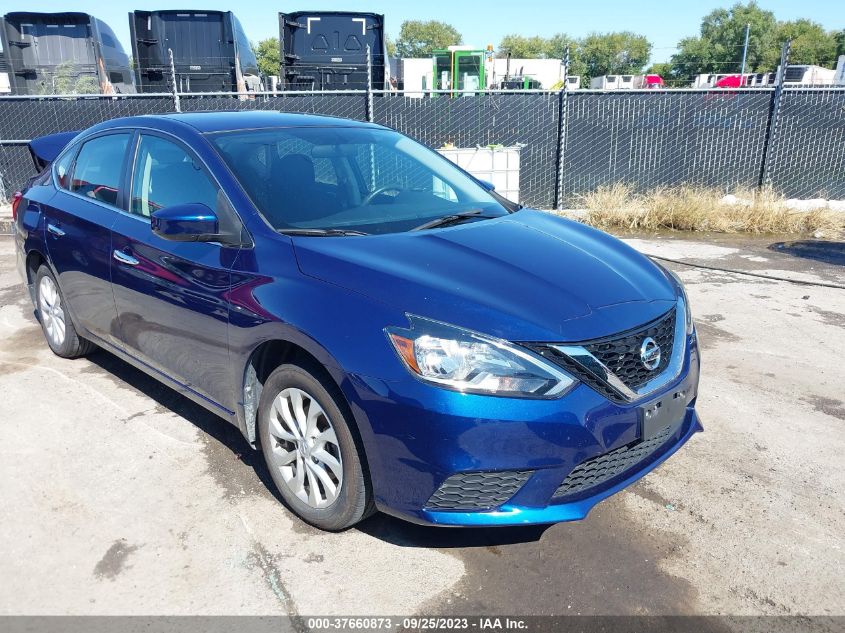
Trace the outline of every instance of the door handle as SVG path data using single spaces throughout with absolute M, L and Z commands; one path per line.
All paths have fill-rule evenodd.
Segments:
M 135 266 L 139 264 L 139 260 L 124 252 L 119 250 L 113 250 L 113 258 L 117 261 L 126 265 Z
M 67 234 L 57 226 L 49 222 L 47 226 L 47 231 L 51 234 L 57 237 L 61 237 Z

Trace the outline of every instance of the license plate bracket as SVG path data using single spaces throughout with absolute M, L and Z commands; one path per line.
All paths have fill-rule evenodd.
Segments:
M 684 390 L 678 389 L 640 407 L 640 421 L 643 441 L 654 438 L 667 428 L 680 426 L 683 421 L 688 400 L 688 395 Z

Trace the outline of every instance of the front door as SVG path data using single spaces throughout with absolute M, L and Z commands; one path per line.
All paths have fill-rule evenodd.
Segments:
M 187 148 L 174 140 L 143 131 L 138 138 L 131 178 L 129 213 L 118 218 L 113 227 L 112 279 L 122 339 L 126 350 L 157 370 L 180 382 L 230 413 L 235 409 L 236 394 L 230 379 L 227 332 L 229 307 L 227 296 L 230 286 L 230 269 L 239 249 L 209 242 L 177 242 L 164 239 L 151 232 L 150 215 L 158 209 L 184 203 L 204 203 L 220 217 L 232 212 L 219 188 L 200 163 Z

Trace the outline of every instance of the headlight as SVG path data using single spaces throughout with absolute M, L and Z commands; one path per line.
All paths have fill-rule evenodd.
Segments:
M 398 355 L 410 372 L 424 380 L 455 391 L 505 396 L 544 398 L 559 397 L 575 384 L 575 380 L 562 370 L 541 358 L 506 341 L 454 326 L 408 314 L 411 328 L 389 327 L 385 330 Z
M 663 272 L 676 287 L 683 300 L 685 308 L 685 315 L 686 331 L 687 335 L 691 335 L 694 331 L 694 322 L 689 300 L 684 286 L 677 274 L 653 260 L 652 260 Z

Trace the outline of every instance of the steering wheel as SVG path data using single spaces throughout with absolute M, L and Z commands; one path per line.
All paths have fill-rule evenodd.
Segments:
M 361 202 L 361 206 L 365 206 L 370 204 L 374 199 L 383 194 L 390 191 L 394 191 L 400 193 L 405 189 L 398 185 L 390 184 L 392 185 L 386 185 L 378 188 L 366 196 Z

